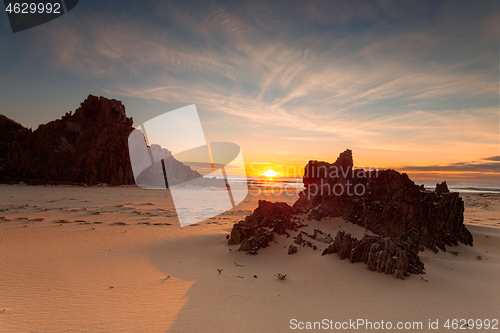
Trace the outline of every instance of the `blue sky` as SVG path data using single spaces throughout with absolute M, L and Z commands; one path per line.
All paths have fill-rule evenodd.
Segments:
M 410 173 L 432 172 L 422 167 L 491 163 L 497 173 L 478 169 L 482 176 L 469 171 L 454 172 L 457 177 L 489 179 L 500 176 L 498 162 L 483 159 L 499 155 L 499 69 L 500 5 L 499 1 L 338 1 L 216 2 L 196 1 L 185 3 L 170 1 L 82 1 L 69 13 L 44 25 L 15 34 L 11 32 L 5 12 L 0 15 L 0 112 L 30 128 L 58 118 L 68 111 L 75 110 L 89 93 L 121 100 L 137 125 L 161 113 L 196 103 L 208 141 L 230 141 L 241 145 L 246 163 L 260 162 L 272 165 L 304 165 L 309 159 L 332 160 L 346 148 L 353 149 L 356 165 L 403 168 Z

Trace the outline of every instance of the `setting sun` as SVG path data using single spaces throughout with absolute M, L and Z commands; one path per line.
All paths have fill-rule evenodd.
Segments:
M 278 173 L 271 169 L 267 170 L 263 173 L 261 174 L 267 177 L 275 177 L 280 174 L 278 174 Z

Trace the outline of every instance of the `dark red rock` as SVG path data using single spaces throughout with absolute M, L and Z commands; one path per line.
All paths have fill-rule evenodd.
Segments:
M 450 192 L 447 186 L 446 180 L 440 184 L 436 184 L 435 192 L 439 194 L 444 193 L 448 193 Z
M 424 273 L 424 265 L 421 261 L 418 255 L 419 249 L 419 233 L 415 228 L 397 238 L 390 237 L 370 236 L 365 235 L 360 241 L 343 232 L 338 233 L 334 241 L 328 248 L 323 251 L 323 255 L 333 253 L 337 253 L 341 259 L 349 259 L 352 263 L 359 262 L 364 262 L 369 270 L 380 272 L 393 275 L 397 278 L 403 278 L 409 276 L 409 274 L 419 274 Z
M 128 137 L 132 130 L 133 119 L 126 116 L 125 108 L 120 101 L 90 95 L 74 113 L 69 112 L 60 119 L 41 125 L 34 131 L 27 129 L 3 116 L 0 117 L 0 182 L 15 183 L 22 181 L 29 184 L 81 184 L 94 185 L 105 183 L 113 186 L 135 184 L 129 157 Z M 174 158 L 168 158 L 165 163 L 168 170 L 173 170 L 179 182 L 202 176 Z M 152 145 L 152 149 L 163 149 Z M 166 155 L 171 155 L 165 148 Z M 2 130 L 8 128 L 7 133 Z
M 292 208 L 284 203 L 259 202 L 259 207 L 243 221 L 234 225 L 229 244 L 242 244 L 242 248 L 255 250 L 259 247 L 267 246 L 270 233 L 269 229 L 279 234 L 288 234 L 286 230 L 296 230 L 301 226 L 291 217 L 296 214 L 308 214 L 309 218 L 340 217 L 370 230 L 378 236 L 365 236 L 360 241 L 340 231 L 334 239 L 316 229 L 313 236 L 301 231 L 293 241 L 300 246 L 314 246 L 303 237 L 332 243 L 322 252 L 325 254 L 337 252 L 342 259 L 348 258 L 352 262 L 363 262 L 367 264 L 368 269 L 393 275 L 398 278 L 403 278 L 409 274 L 419 274 L 424 272 L 424 267 L 418 255 L 420 249 L 427 248 L 437 252 L 437 247 L 444 251 L 446 245 L 456 245 L 460 242 L 469 245 L 473 244 L 472 236 L 463 223 L 464 204 L 458 193 L 450 193 L 445 182 L 437 186 L 435 191 L 426 191 L 423 186 L 417 186 L 409 177 L 394 170 L 366 170 L 353 168 L 352 151 L 346 149 L 334 163 L 310 161 L 306 167 L 303 180 L 305 188 Z M 343 187 L 345 192 L 334 192 Z
M 294 241 L 296 244 L 301 245 L 304 243 L 304 240 L 302 236 L 302 232 L 300 233 L 299 233 Z
M 0 114 L 0 172 L 7 162 L 9 146 L 13 140 L 16 136 L 18 132 L 23 131 L 29 131 L 18 123 Z
M 295 230 L 301 225 L 290 218 L 296 212 L 292 207 L 285 203 L 274 203 L 263 200 L 259 200 L 258 205 L 254 212 L 243 220 L 234 225 L 231 234 L 228 244 L 232 245 L 241 244 L 239 251 L 257 251 L 259 248 L 268 246 L 268 243 L 274 239 L 273 232 L 284 236 L 287 230 Z
M 471 246 L 473 242 L 472 236 L 463 223 L 464 204 L 458 193 L 450 193 L 445 182 L 437 186 L 438 191 L 434 192 L 425 190 L 411 181 L 407 174 L 402 174 L 394 170 L 383 170 L 371 171 L 359 169 L 352 169 L 352 153 L 348 150 L 339 156 L 336 162 L 331 164 L 324 162 L 310 161 L 306 167 L 304 179 L 305 190 L 301 192 L 299 198 L 293 207 L 309 214 L 310 217 L 318 220 L 324 217 L 342 217 L 351 222 L 367 228 L 376 234 L 386 237 L 397 237 L 414 228 L 418 229 L 421 236 L 421 245 L 434 251 L 439 248 L 444 251 L 446 245 L 455 246 L 460 242 Z M 344 188 L 344 194 L 338 195 L 332 190 L 335 186 Z M 358 186 L 358 194 L 351 190 L 351 196 L 347 192 L 348 187 L 352 189 Z M 331 171 L 341 168 L 343 172 L 335 173 Z
M 107 183 L 111 185 L 130 184 L 134 183 L 128 152 L 128 136 L 132 129 L 133 119 L 126 116 L 124 106 L 118 101 L 90 95 L 73 114 L 68 113 L 60 119 L 41 125 L 34 131 L 29 130 L 19 131 L 10 146 L 7 164 L 3 171 L 2 180 L 10 179 L 15 182 L 22 181 L 32 184 L 54 184 L 61 183 L 78 184 L 85 183 L 91 185 L 102 183 Z
M 256 252 L 260 248 L 264 248 L 268 246 L 270 242 L 274 240 L 274 236 L 273 232 L 263 228 L 254 228 L 251 233 L 249 238 L 243 239 L 240 246 L 239 251 L 251 251 Z

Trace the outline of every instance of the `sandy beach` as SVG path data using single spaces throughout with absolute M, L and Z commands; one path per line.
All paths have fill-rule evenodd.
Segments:
M 146 333 L 163 332 L 200 333 L 337 332 L 500 332 L 500 165 L 499 116 L 500 0 L 343 1 L 117 1 L 111 0 L 5 1 L 0 32 L 0 333 Z
M 248 215 L 257 205 L 258 199 L 294 203 L 296 196 L 251 195 L 235 209 L 201 223 L 180 228 L 167 191 L 146 190 L 135 187 L 93 187 L 0 185 L 0 332 L 194 332 L 284 332 L 326 319 L 333 325 L 360 319 L 374 323 L 422 322 L 422 329 L 409 330 L 427 332 L 429 323 L 438 320 L 441 332 L 447 319 L 499 319 L 500 228 L 498 195 L 465 194 L 466 223 L 474 238 L 474 247 L 461 245 L 436 253 L 425 251 L 420 253 L 426 273 L 399 280 L 387 275 L 370 271 L 361 263 L 353 264 L 334 255 L 321 256 L 321 250 L 327 246 L 318 242 L 318 251 L 300 247 L 295 255 L 286 255 L 292 240 L 280 235 L 272 245 L 253 256 L 237 251 L 238 246 L 228 246 L 226 238 L 233 224 Z M 353 236 L 362 237 L 364 229 L 337 218 L 307 222 L 306 233 L 318 227 L 333 234 L 340 230 L 348 230 Z M 287 275 L 285 280 L 276 279 L 278 273 Z M 360 326 L 357 330 L 370 331 L 366 326 Z

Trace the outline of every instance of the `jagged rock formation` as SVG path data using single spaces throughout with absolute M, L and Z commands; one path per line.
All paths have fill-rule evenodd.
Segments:
M 297 247 L 293 245 L 290 245 L 288 250 L 288 254 L 291 255 L 296 253 L 297 251 Z
M 293 214 L 307 214 L 311 218 L 319 220 L 325 217 L 342 217 L 346 220 L 371 230 L 376 236 L 366 236 L 360 240 L 353 239 L 350 235 L 339 233 L 334 240 L 316 229 L 313 236 L 301 231 L 293 242 L 300 245 L 313 247 L 312 243 L 304 239 L 305 236 L 321 241 L 325 240 L 331 244 L 325 253 L 338 252 L 341 258 L 348 258 L 353 262 L 365 262 L 369 269 L 393 275 L 400 278 L 412 274 L 423 273 L 423 265 L 418 256 L 418 251 L 427 248 L 435 252 L 439 248 L 445 251 L 447 245 L 458 245 L 458 241 L 471 246 L 473 242 L 472 236 L 463 223 L 464 204 L 458 193 L 450 193 L 445 182 L 437 185 L 436 191 L 428 191 L 412 182 L 407 175 L 393 170 L 375 170 L 355 169 L 353 165 L 352 152 L 346 149 L 334 163 L 310 161 L 305 169 L 304 183 L 305 187 L 292 207 L 282 203 L 259 202 L 259 207 L 243 221 L 234 225 L 229 244 L 242 244 L 240 250 L 256 250 L 267 245 L 273 238 L 273 231 L 279 234 L 288 234 L 286 230 L 297 230 L 299 222 L 293 219 Z M 283 216 L 276 208 L 278 204 L 288 208 L 284 209 Z
M 16 122 L 0 114 L 0 172 L 5 165 L 7 161 L 7 157 L 10 144 L 17 133 L 18 132 L 24 129 L 24 127 Z
M 469 245 L 473 244 L 473 237 L 463 223 L 464 204 L 458 193 L 435 192 L 422 190 L 410 180 L 406 174 L 402 175 L 391 170 L 386 172 L 381 172 L 381 180 L 371 185 L 372 191 L 364 197 L 352 200 L 352 204 L 347 208 L 343 215 L 345 219 L 365 227 L 377 234 L 387 237 L 398 237 L 402 234 L 414 228 L 418 230 L 421 235 L 421 246 L 436 252 L 438 247 L 445 252 L 446 245 L 453 246 L 459 242 Z M 394 186 L 392 195 L 386 192 L 382 184 L 386 181 Z
M 0 182 L 15 183 L 22 181 L 29 184 L 82 184 L 93 185 L 104 183 L 114 186 L 135 184 L 129 156 L 128 137 L 132 130 L 133 119 L 126 116 L 125 108 L 120 101 L 90 95 L 74 113 L 68 112 L 60 119 L 41 125 L 34 131 L 27 129 L 3 116 L 0 119 Z M 167 165 L 171 174 L 175 174 L 179 182 L 202 176 L 174 158 L 168 158 Z M 165 157 L 171 156 L 168 150 L 153 145 L 151 149 L 162 150 Z
M 439 248 L 445 251 L 445 245 L 455 246 L 460 242 L 472 246 L 472 236 L 463 223 L 464 204 L 458 193 L 450 193 L 445 183 L 437 186 L 437 191 L 427 191 L 415 184 L 406 174 L 402 174 L 394 170 L 373 170 L 353 169 L 352 152 L 346 149 L 339 157 L 335 163 L 331 164 L 324 162 L 310 161 L 305 169 L 304 184 L 306 188 L 300 195 L 299 200 L 294 204 L 294 208 L 309 213 L 312 218 L 319 219 L 326 216 L 335 217 L 341 216 L 351 222 L 367 228 L 376 234 L 386 237 L 398 237 L 412 229 L 417 229 L 421 235 L 421 245 L 434 251 Z M 342 194 L 340 189 L 345 190 Z
M 281 202 L 274 203 L 263 200 L 259 200 L 258 205 L 254 212 L 243 220 L 233 226 L 228 244 L 232 245 L 241 244 L 239 250 L 242 251 L 256 251 L 260 248 L 265 248 L 274 238 L 274 234 L 284 235 L 287 234 L 286 230 L 296 230 L 301 227 L 301 224 L 294 220 L 292 216 L 295 212 L 294 208 L 285 203 Z
M 440 184 L 436 184 L 435 192 L 439 194 L 444 193 L 448 193 L 450 192 L 447 186 L 446 180 Z
M 133 119 L 126 116 L 124 106 L 118 101 L 90 95 L 73 114 L 67 113 L 60 119 L 41 125 L 34 131 L 26 129 L 20 130 L 10 144 L 8 154 L 8 161 L 2 172 L 2 181 L 16 182 L 21 181 L 32 184 L 90 184 L 107 183 L 111 185 L 134 184 L 129 158 L 127 140 L 132 129 Z
M 413 229 L 397 238 L 389 237 L 371 236 L 365 235 L 360 241 L 350 235 L 340 231 L 328 248 L 323 251 L 322 255 L 333 253 L 337 253 L 341 259 L 349 259 L 351 263 L 360 262 L 364 262 L 369 270 L 391 274 L 398 278 L 402 279 L 410 274 L 419 274 L 424 273 L 424 265 L 418 256 L 420 240 L 420 235 L 417 229 Z

